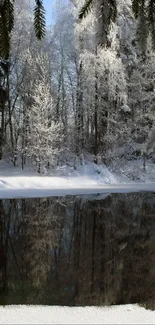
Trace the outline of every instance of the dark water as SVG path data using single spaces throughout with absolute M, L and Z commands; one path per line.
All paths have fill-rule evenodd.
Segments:
M 116 304 L 139 303 L 155 309 L 155 193 L 133 193 L 131 194 L 118 194 L 108 195 L 104 198 L 97 197 L 97 201 L 92 197 L 79 197 L 6 200 L 0 200 L 0 304 L 19 304 L 78 305 L 107 305 Z

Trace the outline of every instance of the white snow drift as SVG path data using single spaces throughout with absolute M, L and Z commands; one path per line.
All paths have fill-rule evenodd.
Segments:
M 154 324 L 155 320 L 155 311 L 150 311 L 136 305 L 121 305 L 123 306 L 103 307 L 68 307 L 52 306 L 54 307 L 46 306 L 14 306 L 0 307 L 0 324 Z
M 52 176 L 42 176 L 27 169 L 23 171 L 19 168 L 16 168 L 3 162 L 0 162 L 0 198 L 22 198 L 41 197 L 58 196 L 92 194 L 114 193 L 144 191 L 155 191 L 155 182 L 141 182 L 137 183 L 130 181 L 126 176 L 119 177 L 109 171 L 106 166 L 102 165 L 99 166 L 92 163 L 88 163 L 82 166 L 80 166 L 75 170 L 66 166 L 56 169 Z
M 91 194 L 114 193 L 124 193 L 142 191 L 155 191 L 155 183 L 141 183 L 117 184 L 110 184 L 108 185 L 85 177 L 71 178 L 67 179 L 62 177 L 35 177 L 0 177 L 0 198 L 21 198 L 44 197 L 55 196 L 78 195 Z

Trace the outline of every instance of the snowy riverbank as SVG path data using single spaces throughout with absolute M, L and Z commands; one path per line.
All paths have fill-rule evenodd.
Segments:
M 119 193 L 143 191 L 155 191 L 155 182 L 134 182 L 124 175 L 119 176 L 109 171 L 107 167 L 103 165 L 97 165 L 93 163 L 86 163 L 77 167 L 76 170 L 71 167 L 65 166 L 55 169 L 52 174 L 48 176 L 40 175 L 27 169 L 23 171 L 19 167 L 14 167 L 1 161 L 0 168 L 0 198 L 27 198 L 36 197 L 55 196 L 76 195 L 110 193 Z
M 11 165 L 1 161 L 0 166 L 0 198 L 22 198 L 37 197 L 54 196 L 77 195 L 107 193 L 118 193 L 142 191 L 155 191 L 155 169 L 154 164 L 147 163 L 145 172 L 143 169 L 141 160 L 137 164 L 134 162 L 129 162 L 120 167 L 115 173 L 111 171 L 104 165 L 98 165 L 89 162 L 82 165 L 78 165 L 75 170 L 73 167 L 65 166 L 57 168 L 49 176 L 41 175 L 28 169 L 22 170 L 18 167 L 14 167 Z
M 101 307 L 78 307 L 40 306 L 12 306 L 0 307 L 0 324 L 154 324 L 155 316 L 155 311 L 150 311 L 136 305 L 121 305 L 123 306 Z
M 18 167 L 14 167 L 11 165 L 1 161 L 0 166 L 0 198 L 25 198 L 34 197 L 53 196 L 76 195 L 103 193 L 118 193 L 142 191 L 155 191 L 155 167 L 150 164 L 146 166 L 146 171 L 142 170 L 142 163 L 135 165 L 135 161 L 131 166 L 127 165 L 124 165 L 124 171 L 122 167 L 114 173 L 108 170 L 107 166 L 101 165 L 97 165 L 93 163 L 87 163 L 77 166 L 76 170 L 72 167 L 65 166 L 57 168 L 49 176 L 41 175 L 28 169 L 22 170 Z

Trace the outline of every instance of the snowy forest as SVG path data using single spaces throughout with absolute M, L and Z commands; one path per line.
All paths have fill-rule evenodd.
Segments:
M 117 0 L 117 16 L 115 21 L 111 23 L 108 29 L 102 29 L 102 38 L 106 37 L 106 42 L 101 46 L 95 8 L 91 9 L 83 19 L 79 21 L 79 12 L 84 3 L 84 0 L 55 0 L 52 4 L 52 25 L 46 27 L 46 33 L 42 41 L 36 38 L 33 23 L 33 0 L 14 0 L 14 27 L 11 33 L 9 59 L 0 61 L 0 158 L 22 167 L 31 166 L 40 173 L 46 173 L 56 167 L 70 164 L 74 167 L 77 160 L 81 162 L 90 158 L 96 163 L 103 163 L 109 166 L 122 160 L 129 160 L 142 159 L 144 169 L 148 159 L 154 160 L 155 131 L 154 127 L 155 113 L 155 52 L 153 48 L 151 35 L 144 35 L 145 42 L 140 42 L 140 34 L 145 32 L 142 20 L 134 17 L 131 0 Z
M 112 323 L 154 324 L 155 316 L 155 114 L 155 0 L 0 0 L 0 324 L 22 323 L 33 324 L 75 324 L 80 320 L 79 324 Z M 50 13 L 44 10 L 50 6 Z M 154 311 L 145 310 L 142 306 Z

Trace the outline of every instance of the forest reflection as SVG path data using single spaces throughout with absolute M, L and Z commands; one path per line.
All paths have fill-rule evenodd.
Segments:
M 155 306 L 155 193 L 133 193 L 131 194 L 110 194 L 104 197 L 78 197 L 1 200 L 0 205 L 0 304 L 19 304 L 78 305 L 104 305 L 134 303 L 140 303 L 149 306 Z

